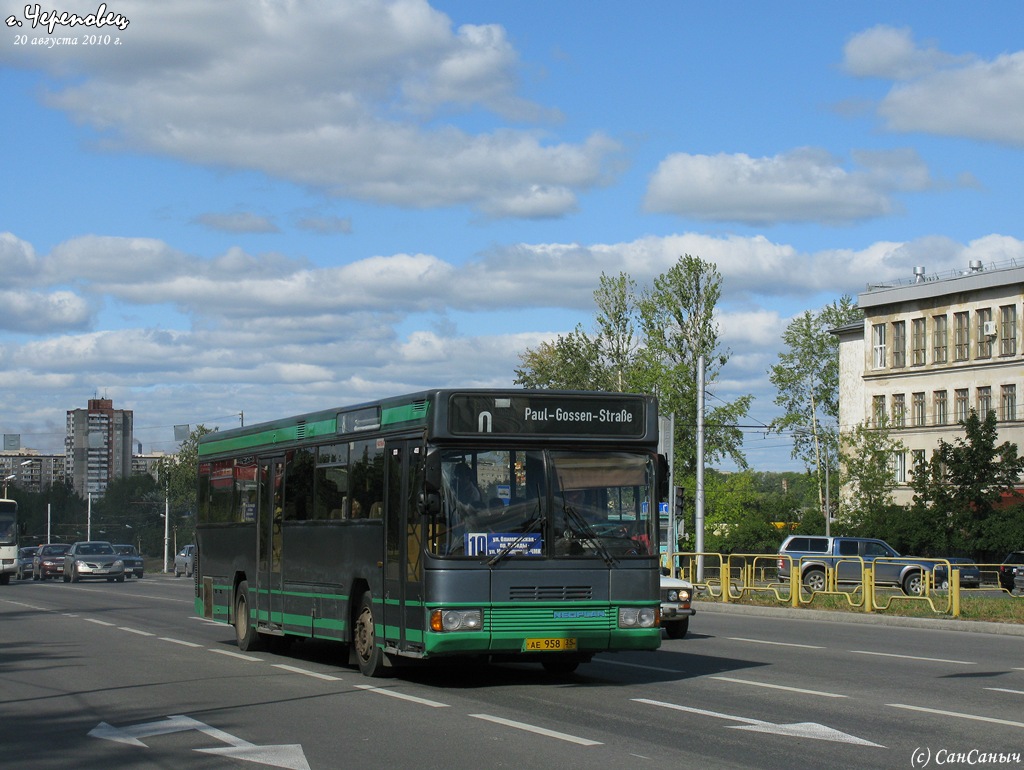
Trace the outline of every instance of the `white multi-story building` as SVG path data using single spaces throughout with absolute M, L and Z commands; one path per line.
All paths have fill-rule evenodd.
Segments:
M 941 440 L 951 443 L 965 434 L 959 424 L 973 409 L 983 418 L 993 410 L 998 420 L 999 442 L 1011 441 L 1024 451 L 1024 411 L 1017 403 L 1024 395 L 1024 351 L 1021 325 L 1024 314 L 1024 266 L 1018 264 L 986 266 L 973 261 L 968 270 L 945 276 L 927 276 L 924 268 L 916 268 L 912 279 L 891 284 L 872 286 L 858 296 L 858 306 L 865 312 L 864 322 L 834 330 L 840 341 L 840 372 L 839 415 L 841 433 L 850 431 L 860 424 L 877 425 L 881 415 L 887 415 L 892 437 L 900 440 L 907 450 L 893 456 L 893 469 L 898 485 L 894 495 L 896 503 L 912 502 L 911 474 L 917 458 L 928 459 Z

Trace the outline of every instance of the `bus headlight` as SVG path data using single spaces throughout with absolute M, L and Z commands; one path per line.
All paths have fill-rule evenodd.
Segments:
M 432 631 L 439 632 L 462 631 L 478 631 L 482 629 L 482 611 L 478 609 L 433 609 L 430 615 L 430 627 Z
M 656 627 L 658 620 L 656 608 L 637 608 L 621 607 L 619 611 L 618 624 L 620 628 L 651 628 Z

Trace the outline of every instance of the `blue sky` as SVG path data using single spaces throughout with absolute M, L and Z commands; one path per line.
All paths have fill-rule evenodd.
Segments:
M 909 278 L 918 264 L 935 273 L 1024 259 L 1019 193 L 1024 141 L 1024 46 L 1020 3 L 903 3 L 471 2 L 107 2 L 128 25 L 33 27 L 24 3 L 0 2 L 0 141 L 4 151 L 0 209 L 0 431 L 21 434 L 23 447 L 60 451 L 66 413 L 99 394 L 135 412 L 136 437 L 146 451 L 173 451 L 175 424 L 230 427 L 243 411 L 247 423 L 434 386 L 511 387 L 520 353 L 592 319 L 598 276 L 626 271 L 643 287 L 686 252 L 715 263 L 724 279 L 718 329 L 731 355 L 711 398 L 754 394 L 751 424 L 767 423 L 778 414 L 768 376 L 788 320 L 874 283 Z M 788 439 L 749 430 L 747 459 L 758 470 L 794 469 Z M 85 17 L 100 5 L 74 1 L 40 8 Z

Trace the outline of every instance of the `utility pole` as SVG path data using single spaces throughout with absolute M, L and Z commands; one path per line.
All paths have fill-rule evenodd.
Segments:
M 701 354 L 698 359 L 697 386 L 696 474 L 695 527 L 695 546 L 697 554 L 702 554 L 704 550 L 704 419 L 705 359 Z M 698 555 L 697 564 L 697 582 L 703 582 L 703 556 Z M 726 585 L 723 579 L 723 586 Z

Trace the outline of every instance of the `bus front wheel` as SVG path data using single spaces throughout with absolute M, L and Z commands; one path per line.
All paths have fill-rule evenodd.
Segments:
M 353 629 L 353 643 L 360 672 L 364 675 L 370 677 L 380 677 L 385 676 L 385 653 L 376 643 L 371 594 L 366 591 L 361 597 Z
M 242 651 L 254 651 L 260 649 L 260 640 L 259 635 L 250 615 L 250 600 L 247 581 L 241 581 L 238 586 L 235 599 L 234 610 L 234 626 L 238 648 Z

